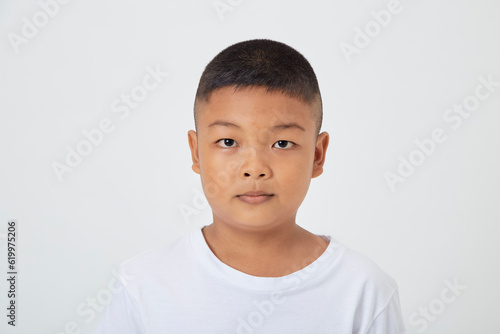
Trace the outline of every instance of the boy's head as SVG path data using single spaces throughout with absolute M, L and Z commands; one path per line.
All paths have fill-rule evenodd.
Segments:
M 198 118 L 201 103 L 208 102 L 211 94 L 219 88 L 233 86 L 236 90 L 254 86 L 266 88 L 268 92 L 280 92 L 290 97 L 294 97 L 313 106 L 311 116 L 314 120 L 316 125 L 316 131 L 318 135 L 322 124 L 322 101 L 318 82 L 313 69 L 305 57 L 297 51 L 286 44 L 266 39 L 257 39 L 237 43 L 220 52 L 206 67 L 201 77 L 196 94 L 194 108 L 195 129 L 197 130 Z
M 294 222 L 295 215 L 307 192 L 311 178 L 321 175 L 329 138 L 327 132 L 319 133 L 322 122 L 322 101 L 316 76 L 309 62 L 298 52 L 285 44 L 269 40 L 251 40 L 232 45 L 221 52 L 207 65 L 201 77 L 196 96 L 194 110 L 196 132 L 190 129 L 188 136 L 193 162 L 193 170 L 201 176 L 202 186 L 213 212 L 213 220 L 241 226 L 275 226 L 285 221 Z

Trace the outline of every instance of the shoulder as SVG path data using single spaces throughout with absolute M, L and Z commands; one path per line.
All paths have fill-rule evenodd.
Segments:
M 120 264 L 119 269 L 119 274 L 121 278 L 136 282 L 151 278 L 155 276 L 162 275 L 167 271 L 171 271 L 176 268 L 182 267 L 187 262 L 190 249 L 190 244 L 189 233 L 176 237 L 154 248 L 149 249 L 130 258 Z
M 374 319 L 391 305 L 397 308 L 398 296 L 398 287 L 396 281 L 374 261 L 368 256 L 360 252 L 350 248 L 334 240 L 337 249 L 336 256 L 330 271 L 330 284 L 335 286 L 331 289 L 336 292 L 335 297 L 342 300 L 345 303 L 355 305 L 353 312 L 355 319 L 363 319 L 364 323 L 371 323 Z
M 332 240 L 340 245 L 339 249 L 341 250 L 336 260 L 336 272 L 345 283 L 349 286 L 369 294 L 376 294 L 383 298 L 390 298 L 398 288 L 396 281 L 374 261 L 369 256 L 350 248 L 332 239 Z

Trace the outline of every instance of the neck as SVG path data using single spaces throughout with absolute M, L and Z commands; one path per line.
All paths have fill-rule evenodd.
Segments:
M 278 226 L 266 227 L 250 227 L 246 226 L 240 227 L 214 220 L 214 223 L 204 228 L 203 233 L 210 247 L 218 255 L 216 252 L 230 254 L 234 257 L 251 258 L 259 258 L 272 256 L 289 252 L 296 247 L 303 236 L 305 231 L 292 220 L 288 222 L 282 223 Z
M 246 227 L 240 228 L 214 220 L 214 223 L 203 228 L 202 232 L 209 247 L 216 257 L 224 263 L 242 272 L 256 276 L 277 277 L 287 275 L 305 267 L 317 258 L 327 248 L 327 242 L 295 224 L 294 220 L 286 224 L 282 223 L 277 227 L 270 228 L 256 227 Z
M 303 268 L 311 263 L 321 255 L 327 248 L 328 242 L 296 225 L 294 221 L 274 228 L 239 228 L 216 221 L 214 223 L 203 228 L 202 232 L 209 247 L 217 258 L 224 263 L 238 270 L 254 276 L 273 277 L 285 276 Z

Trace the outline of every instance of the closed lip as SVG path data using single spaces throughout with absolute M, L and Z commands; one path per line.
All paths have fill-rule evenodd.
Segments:
M 245 192 L 247 193 L 237 195 L 237 197 L 244 196 L 273 196 L 274 194 L 267 193 L 263 191 L 248 191 L 250 192 Z

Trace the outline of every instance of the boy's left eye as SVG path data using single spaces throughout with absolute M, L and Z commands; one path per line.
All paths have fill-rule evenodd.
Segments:
M 281 141 L 277 141 L 273 146 L 274 147 L 276 147 L 277 144 L 279 146 L 276 148 L 287 149 L 293 146 L 294 144 L 293 142 L 285 140 L 279 140 Z

